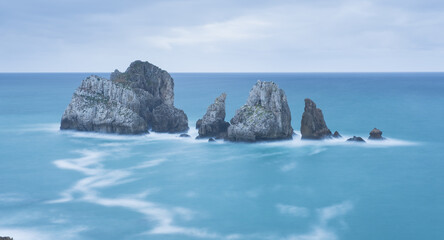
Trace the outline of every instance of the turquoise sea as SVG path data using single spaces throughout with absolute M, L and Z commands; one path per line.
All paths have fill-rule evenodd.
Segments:
M 74 91 L 90 73 L 1 73 L 0 82 L 0 236 L 10 236 L 17 240 L 53 239 L 82 240 L 135 239 L 236 239 L 335 240 L 391 240 L 444 239 L 444 140 L 443 136 L 444 106 L 444 73 L 172 73 L 175 83 L 175 105 L 188 114 L 191 136 L 196 136 L 195 122 L 220 93 L 227 92 L 227 120 L 231 119 L 236 109 L 245 103 L 250 89 L 257 80 L 274 81 L 286 92 L 292 115 L 292 127 L 299 132 L 305 97 L 310 97 L 322 109 L 328 126 L 333 131 L 337 130 L 346 138 L 354 135 L 366 138 L 374 127 L 381 129 L 388 140 L 382 142 L 348 143 L 343 140 L 302 141 L 296 136 L 293 140 L 250 144 L 207 141 L 181 138 L 176 134 L 152 133 L 140 136 L 111 135 L 58 130 L 61 117 Z M 106 78 L 110 74 L 97 73 Z

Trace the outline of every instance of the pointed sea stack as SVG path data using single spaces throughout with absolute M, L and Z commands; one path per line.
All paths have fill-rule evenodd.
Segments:
M 335 131 L 333 135 L 331 136 L 334 138 L 342 138 L 342 137 L 338 131 Z
M 373 140 L 383 140 L 386 138 L 382 137 L 382 131 L 376 128 L 375 128 L 368 134 L 370 135 L 368 139 Z
M 228 140 L 233 141 L 256 142 L 254 141 L 269 140 L 288 139 L 292 138 L 293 130 L 291 123 L 291 113 L 288 105 L 286 96 L 284 91 L 278 87 L 275 83 L 258 81 L 251 90 L 246 104 L 236 111 L 235 115 L 230 121 L 231 125 L 228 129 Z
M 328 128 L 325 122 L 321 109 L 317 108 L 315 103 L 311 99 L 305 98 L 305 106 L 304 111 L 301 122 L 301 131 L 302 139 L 321 139 L 328 138 L 332 137 L 332 133 Z
M 181 110 L 174 107 L 174 82 L 170 75 L 165 71 L 148 62 L 136 61 L 131 63 L 127 70 L 123 73 L 116 70 L 111 74 L 110 80 L 97 76 L 93 75 L 82 81 L 81 85 L 75 92 L 70 103 L 62 116 L 61 125 L 61 129 L 68 129 L 109 133 L 130 134 L 134 134 L 147 133 L 150 126 L 154 131 L 174 133 L 188 131 L 188 120 L 186 114 Z
M 225 104 L 226 94 L 222 93 L 220 96 L 215 99 L 214 103 L 209 106 L 205 114 L 202 119 L 199 119 L 196 123 L 196 128 L 198 128 L 199 135 L 198 138 L 208 137 L 223 138 L 227 138 L 227 130 L 230 125 L 229 123 L 225 121 L 226 112 L 225 111 Z

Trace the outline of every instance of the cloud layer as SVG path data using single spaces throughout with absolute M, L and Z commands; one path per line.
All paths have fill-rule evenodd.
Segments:
M 286 72 L 329 71 L 444 71 L 440 60 L 444 51 L 444 29 L 443 2 L 433 0 L 385 1 L 348 0 L 282 1 L 205 1 L 201 0 L 185 1 L 134 1 L 130 4 L 114 1 L 40 1 L 21 0 L 0 3 L 0 26 L 2 30 L 0 37 L 0 72 L 33 71 L 99 71 L 110 72 L 117 68 L 124 70 L 130 61 L 137 59 L 148 60 L 172 72 L 183 71 L 193 72 L 208 71 L 257 71 Z

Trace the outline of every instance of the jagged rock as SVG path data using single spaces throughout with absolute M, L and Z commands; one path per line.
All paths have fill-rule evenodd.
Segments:
M 332 135 L 325 122 L 321 109 L 317 108 L 315 103 L 311 99 L 305 98 L 305 106 L 304 111 L 301 122 L 301 129 L 302 139 L 317 139 L 330 138 Z
M 383 140 L 386 138 L 382 137 L 382 131 L 376 128 L 375 128 L 370 132 L 369 136 L 370 135 L 368 139 L 373 140 Z
M 339 134 L 338 130 L 337 132 L 336 130 L 332 136 L 334 138 L 341 138 L 343 137 Z
M 202 119 L 199 119 L 196 123 L 196 128 L 198 128 L 199 138 L 206 137 L 212 137 L 223 138 L 227 136 L 227 130 L 230 124 L 227 122 L 225 122 L 225 104 L 226 94 L 222 93 L 220 96 L 215 99 L 214 103 L 209 106 L 205 114 Z
M 152 102 L 162 103 L 169 105 L 174 105 L 174 82 L 172 78 L 169 73 L 148 62 L 143 62 L 138 60 L 131 63 L 130 65 L 124 73 L 119 72 L 117 69 L 111 74 L 110 80 L 115 82 L 119 82 L 132 88 L 137 88 L 142 89 L 152 94 L 153 98 Z
M 252 142 L 262 140 L 291 139 L 293 133 L 293 129 L 291 126 L 291 114 L 289 109 L 285 92 L 272 82 L 267 82 L 257 81 L 250 92 L 249 97 L 246 104 L 236 111 L 235 115 L 230 121 L 232 125 L 228 127 L 228 139 L 231 141 L 243 141 Z
M 7 237 L 0 237 L 0 240 L 13 240 L 13 238 Z
M 163 132 L 174 133 L 183 132 L 188 130 L 188 120 L 186 115 L 183 110 L 178 109 L 170 105 L 162 104 L 153 110 L 152 130 L 156 132 Z
M 63 114 L 61 122 L 61 129 L 71 129 L 83 131 L 90 131 L 125 134 L 132 134 L 147 133 L 150 126 L 154 131 L 169 132 L 181 132 L 188 129 L 188 120 L 186 114 L 181 110 L 177 109 L 173 106 L 174 102 L 174 82 L 170 75 L 166 72 L 148 62 L 134 61 L 123 74 L 116 70 L 111 75 L 111 80 L 93 75 L 83 80 L 81 85 L 73 95 L 71 102 Z
M 183 133 L 179 135 L 179 137 L 190 138 L 191 136 L 187 134 Z
M 75 92 L 70 103 L 62 116 L 61 125 L 61 129 L 73 129 L 83 131 L 89 131 L 126 134 L 137 134 L 147 132 L 148 126 L 147 121 L 139 113 L 147 110 L 143 103 L 148 99 L 141 97 L 133 91 L 106 79 L 93 75 L 83 80 L 80 86 Z
M 215 139 L 214 138 L 210 138 L 209 137 L 208 142 L 215 142 Z
M 346 139 L 348 140 L 346 141 L 352 142 L 350 141 L 357 142 L 365 142 L 365 140 L 363 138 L 359 137 L 353 136 L 353 138 Z

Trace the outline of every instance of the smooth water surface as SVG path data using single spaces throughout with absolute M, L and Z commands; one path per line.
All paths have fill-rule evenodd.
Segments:
M 12 236 L 15 240 L 48 239 L 98 240 L 121 239 L 270 239 L 321 240 L 440 239 L 444 237 L 444 145 L 442 126 L 444 115 L 444 73 L 225 73 L 172 73 L 175 80 L 175 105 L 188 113 L 191 138 L 179 138 L 177 134 L 150 134 L 139 136 L 123 136 L 58 130 L 60 119 L 76 88 L 89 73 L 35 74 L 0 74 L 0 216 L 0 236 Z M 220 93 L 227 92 L 227 120 L 245 103 L 250 89 L 258 79 L 275 82 L 286 92 L 292 115 L 292 127 L 298 131 L 306 97 L 311 97 L 323 111 L 328 127 L 333 131 L 337 130 L 346 138 L 354 135 L 366 138 L 374 127 L 381 129 L 388 141 L 346 144 L 345 139 L 322 141 L 301 141 L 297 135 L 293 140 L 251 144 L 222 142 L 210 143 L 204 140 L 196 140 L 195 122 Z

